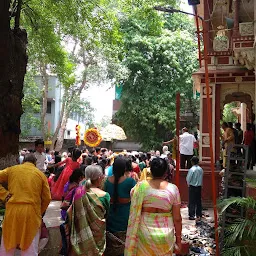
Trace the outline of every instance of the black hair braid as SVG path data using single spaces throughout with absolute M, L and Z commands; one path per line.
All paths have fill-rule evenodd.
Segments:
M 114 188 L 113 201 L 113 205 L 114 211 L 116 211 L 118 200 L 118 187 L 119 179 L 120 179 L 122 175 L 121 176 L 117 175 L 119 176 L 114 176 Z
M 114 162 L 113 165 L 114 184 L 113 204 L 113 208 L 115 212 L 116 211 L 118 200 L 118 185 L 120 178 L 124 175 L 126 168 L 126 160 L 122 157 L 117 157 Z

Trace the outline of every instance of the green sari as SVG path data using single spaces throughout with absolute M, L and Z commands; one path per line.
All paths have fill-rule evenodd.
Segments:
M 72 206 L 68 209 L 68 217 L 70 229 L 70 240 L 71 248 L 72 252 L 76 255 L 93 255 L 97 256 L 103 255 L 106 245 L 106 223 L 105 219 L 106 211 L 98 196 L 90 190 L 86 191 L 85 187 L 83 186 L 77 188 Z

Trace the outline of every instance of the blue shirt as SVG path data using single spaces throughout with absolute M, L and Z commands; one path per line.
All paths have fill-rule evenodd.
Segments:
M 105 175 L 109 177 L 109 176 L 113 176 L 113 166 L 112 165 L 110 166 L 109 167 L 105 169 Z
M 189 169 L 189 170 L 186 178 L 188 186 L 194 186 L 199 187 L 197 186 L 202 186 L 203 176 L 203 170 L 200 166 L 196 165 L 195 165 L 193 166 Z

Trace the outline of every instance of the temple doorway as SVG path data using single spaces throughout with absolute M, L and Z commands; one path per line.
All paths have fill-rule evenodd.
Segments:
M 240 92 L 232 92 L 234 93 L 227 94 L 223 102 L 223 105 L 221 117 L 222 121 L 231 122 L 237 122 L 241 123 L 241 127 L 244 132 L 246 128 L 246 123 L 253 123 L 255 119 L 255 114 L 253 111 L 253 101 L 250 95 L 246 93 Z

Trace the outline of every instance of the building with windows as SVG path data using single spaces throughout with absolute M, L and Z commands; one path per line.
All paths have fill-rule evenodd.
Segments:
M 57 126 L 59 119 L 61 110 L 63 93 L 63 88 L 56 75 L 48 75 L 48 84 L 49 86 L 47 102 L 47 109 L 46 116 L 47 130 L 48 134 L 53 134 Z M 73 115 L 71 120 L 69 117 L 66 129 L 64 139 L 75 139 L 76 135 L 75 127 L 79 120 L 79 115 Z M 42 134 L 41 130 L 36 127 L 32 127 L 27 138 L 33 140 L 37 138 L 42 138 Z M 34 78 L 37 85 L 42 89 L 42 80 L 41 76 L 35 76 Z M 81 135 L 82 137 L 85 129 L 81 126 Z M 40 119 L 40 113 L 34 115 L 36 118 Z
M 50 134 L 54 133 L 54 131 L 56 127 L 58 122 L 61 109 L 61 100 L 63 93 L 63 89 L 57 77 L 58 76 L 50 75 L 48 79 L 49 86 L 47 102 L 47 107 L 46 118 L 48 133 Z M 33 127 L 30 132 L 29 136 L 36 137 L 42 137 L 42 135 L 41 130 L 40 130 L 35 127 Z M 42 88 L 42 81 L 41 76 L 35 76 L 35 81 L 37 85 L 41 88 Z M 40 119 L 40 115 L 39 113 L 35 115 Z

